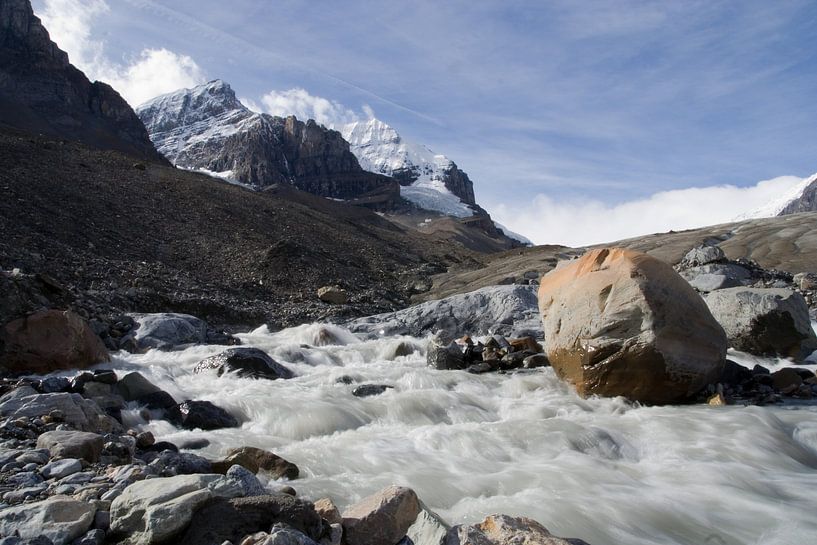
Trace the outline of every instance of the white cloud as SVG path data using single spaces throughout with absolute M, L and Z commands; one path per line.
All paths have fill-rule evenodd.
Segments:
M 321 97 L 313 95 L 301 88 L 295 88 L 284 91 L 270 91 L 260 99 L 266 112 L 272 115 L 281 116 L 295 115 L 299 120 L 313 119 L 319 123 L 328 126 L 333 126 L 353 122 L 361 119 L 359 114 L 337 102 Z
M 92 80 L 104 81 L 116 89 L 132 106 L 136 106 L 158 95 L 184 87 L 190 87 L 206 81 L 204 72 L 191 57 L 161 48 L 146 48 L 137 56 L 122 63 L 113 62 L 105 56 L 105 42 L 93 39 L 91 29 L 95 19 L 110 9 L 105 0 L 45 0 L 45 10 L 39 14 L 52 39 L 59 47 L 67 52 L 72 63 L 85 73 Z
M 672 230 L 681 230 L 729 222 L 754 211 L 767 211 L 769 215 L 774 215 L 774 203 L 785 201 L 795 186 L 803 181 L 800 177 L 786 176 L 760 182 L 750 188 L 727 185 L 683 189 L 659 192 L 645 198 L 617 204 L 610 204 L 595 200 L 579 200 L 565 201 L 539 193 L 528 205 L 514 206 L 500 204 L 490 210 L 494 218 L 514 231 L 524 234 L 538 244 L 560 244 L 578 246 L 615 241 L 631 237 Z

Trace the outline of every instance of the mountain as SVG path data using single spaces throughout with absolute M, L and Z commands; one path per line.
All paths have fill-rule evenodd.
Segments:
M 776 198 L 755 209 L 737 216 L 733 221 L 779 216 L 802 212 L 817 211 L 817 173 L 810 177 L 799 180 L 792 176 L 792 186 Z
M 219 79 L 190 89 L 184 89 L 157 97 L 138 107 L 137 111 L 159 151 L 177 166 L 212 173 L 223 178 L 261 188 L 285 182 L 314 195 L 351 200 L 375 192 L 397 195 L 397 184 L 388 177 L 364 171 L 339 132 L 327 129 L 311 120 L 303 122 L 292 116 L 285 118 L 253 112 L 241 103 L 230 86 Z
M 425 146 L 404 140 L 393 127 L 377 119 L 371 119 L 344 125 L 338 128 L 364 170 L 395 178 L 401 184 L 401 196 L 421 208 L 456 217 L 473 216 L 475 201 L 473 184 L 466 173 L 459 169 L 456 164 L 444 155 L 437 154 Z
M 166 162 L 155 149 L 143 125 L 129 105 L 114 89 L 102 82 L 90 82 L 82 72 L 70 64 L 67 54 L 54 43 L 39 19 L 35 16 L 29 0 L 1 0 L 0 5 L 0 124 L 27 132 L 44 134 L 53 137 L 79 141 L 96 148 L 117 150 L 149 161 Z

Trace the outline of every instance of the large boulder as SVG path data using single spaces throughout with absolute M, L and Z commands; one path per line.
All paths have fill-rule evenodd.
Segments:
M 512 517 L 505 515 L 490 515 L 477 525 L 459 525 L 452 528 L 446 535 L 441 545 L 585 545 L 589 545 L 581 539 L 567 539 L 554 536 L 543 526 L 534 520 L 523 517 Z
M 799 293 L 783 288 L 732 288 L 712 292 L 706 298 L 706 303 L 712 313 L 725 329 L 730 345 L 735 349 L 758 355 L 790 357 L 798 361 L 808 356 L 817 349 L 817 338 L 811 326 L 808 305 Z
M 273 380 L 293 378 L 294 374 L 291 370 L 277 362 L 260 349 L 247 347 L 229 349 L 216 355 L 207 358 L 198 363 L 194 369 L 194 373 L 200 373 L 215 368 L 219 377 L 225 372 L 235 372 L 239 377 L 261 378 Z
M 126 401 L 135 401 L 145 405 L 149 408 L 154 409 L 169 409 L 174 407 L 177 403 L 170 394 L 162 390 L 148 380 L 138 372 L 132 372 L 127 374 L 118 381 L 115 386 L 114 391 Z
M 103 342 L 92 330 L 86 321 L 71 311 L 43 310 L 10 322 L 0 330 L 0 368 L 13 372 L 44 374 L 58 370 L 82 368 L 110 360 L 110 356 Z
M 65 423 L 80 431 L 107 433 L 113 431 L 121 431 L 121 425 L 115 420 L 103 412 L 94 401 L 83 398 L 80 394 L 64 393 L 38 394 L 32 387 L 24 386 L 11 391 L 0 398 L 0 417 L 7 417 L 11 418 L 24 417 L 35 418 L 48 415 L 54 411 L 60 412 Z
M 408 530 L 416 520 L 421 511 L 420 502 L 415 492 L 411 489 L 392 485 L 372 495 L 349 507 L 343 512 L 342 521 L 344 532 L 344 539 L 348 545 L 371 545 L 396 544 L 405 536 Z
M 98 462 L 104 446 L 104 436 L 95 433 L 76 431 L 62 431 L 58 430 L 45 432 L 38 437 L 37 448 L 47 449 L 52 458 L 76 458 L 83 459 L 90 463 Z
M 269 531 L 271 526 L 277 523 L 282 523 L 316 541 L 320 539 L 325 531 L 324 523 L 311 503 L 284 494 L 228 499 L 215 499 L 199 510 L 194 515 L 188 529 L 180 540 L 176 542 L 182 545 L 220 544 L 226 542 L 239 543 L 244 536 L 262 531 Z
M 541 279 L 539 301 L 545 337 L 545 351 L 558 376 L 574 384 L 581 395 L 624 396 L 632 400 L 655 404 L 678 402 L 689 398 L 719 377 L 723 368 L 727 346 L 724 331 L 712 316 L 702 298 L 669 265 L 643 253 L 620 248 L 592 250 L 577 260 L 556 268 Z
M 241 495 L 243 490 L 224 476 L 215 474 L 199 474 L 197 475 L 182 475 L 138 481 L 126 487 L 122 493 L 112 501 L 110 512 L 112 533 L 120 537 L 127 537 L 127 542 L 131 545 L 145 545 L 166 542 L 178 535 L 187 527 L 196 511 L 214 498 L 233 498 Z
M 205 343 L 207 339 L 207 324 L 203 320 L 191 315 L 175 313 L 153 313 L 151 314 L 134 314 L 130 315 L 138 325 L 135 331 L 135 340 L 138 349 L 145 350 L 153 348 L 163 350 L 171 350 L 191 344 L 198 344 Z
M 535 336 L 541 338 L 541 325 L 539 321 L 535 287 L 524 285 L 489 286 L 469 293 L 455 295 L 440 300 L 427 302 L 398 311 L 353 320 L 346 325 L 352 332 L 375 336 L 407 335 L 422 336 L 441 330 L 445 331 L 453 338 L 468 334 L 474 336 L 490 334 L 499 334 L 511 337 Z
M 245 446 L 230 450 L 224 459 L 213 463 L 213 471 L 219 473 L 225 473 L 234 465 L 239 465 L 255 473 L 262 471 L 269 474 L 276 479 L 284 477 L 291 480 L 298 478 L 299 470 L 296 465 L 268 451 L 253 447 Z
M 41 536 L 50 539 L 54 545 L 67 545 L 84 534 L 92 525 L 96 511 L 96 507 L 93 503 L 77 500 L 70 497 L 57 495 L 40 502 L 24 504 L 3 509 L 0 513 L 0 536 L 11 536 L 16 535 L 25 540 L 32 540 Z

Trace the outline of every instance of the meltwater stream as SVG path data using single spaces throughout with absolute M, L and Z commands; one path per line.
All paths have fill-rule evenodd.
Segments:
M 530 516 L 558 535 L 582 538 L 593 545 L 678 544 L 771 544 L 814 543 L 817 532 L 817 405 L 801 404 L 771 407 L 635 406 L 622 399 L 581 399 L 548 368 L 509 374 L 473 375 L 463 371 L 439 371 L 425 367 L 424 340 L 402 336 L 364 342 L 339 327 L 315 324 L 269 333 L 265 327 L 240 336 L 244 345 L 261 348 L 299 374 L 295 379 L 271 381 L 191 372 L 198 361 L 225 349 L 219 346 L 195 346 L 179 352 L 117 353 L 112 366 L 121 372 L 137 370 L 178 399 L 208 399 L 245 420 L 241 428 L 212 431 L 181 431 L 161 420 L 144 425 L 160 439 L 178 442 L 205 436 L 212 444 L 198 453 L 214 459 L 235 446 L 249 445 L 269 449 L 298 465 L 302 477 L 292 483 L 300 496 L 313 500 L 328 495 L 342 507 L 392 483 L 413 487 L 422 500 L 451 524 L 478 521 L 491 512 Z M 353 386 L 336 381 L 347 374 L 358 383 L 394 385 L 382 395 L 359 399 L 352 395 Z M 410 356 L 392 356 L 402 341 L 418 350 Z M 327 340 L 321 329 L 331 332 L 336 344 L 319 345 Z M 133 424 L 141 423 L 135 409 L 126 414 Z

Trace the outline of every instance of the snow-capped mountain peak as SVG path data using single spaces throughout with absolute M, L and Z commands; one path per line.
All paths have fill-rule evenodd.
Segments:
M 815 210 L 815 194 L 817 194 L 817 173 L 812 176 L 800 179 L 792 176 L 778 179 L 783 180 L 790 180 L 791 186 L 776 198 L 755 209 L 744 213 L 736 217 L 733 221 L 738 221 L 783 215 L 792 213 Z

